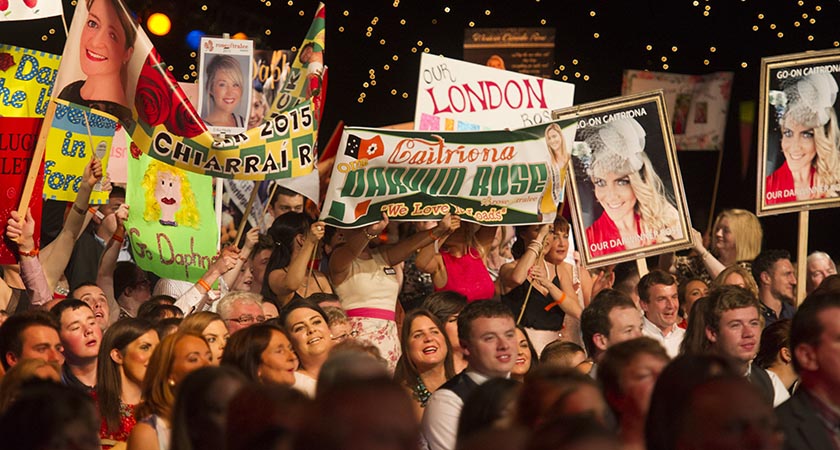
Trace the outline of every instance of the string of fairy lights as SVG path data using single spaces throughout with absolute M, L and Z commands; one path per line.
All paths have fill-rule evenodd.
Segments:
M 729 32 L 759 43 L 769 43 L 773 40 L 797 51 L 840 47 L 840 32 L 830 25 L 830 12 L 837 13 L 840 7 L 824 0 L 774 0 L 771 4 L 762 0 L 666 0 L 615 4 L 597 0 L 576 3 L 545 0 L 499 1 L 427 0 L 423 2 L 403 0 L 328 1 L 326 62 L 329 66 L 335 40 L 357 43 L 360 56 L 356 64 L 341 66 L 341 74 L 359 82 L 350 90 L 357 103 L 362 104 L 373 96 L 413 102 L 415 79 L 419 53 L 431 53 L 458 58 L 461 50 L 458 46 L 464 29 L 490 27 L 552 27 L 558 31 L 558 40 L 571 37 L 576 46 L 557 45 L 553 75 L 556 79 L 575 83 L 595 81 L 604 68 L 603 55 L 608 54 L 629 28 L 616 30 L 628 8 L 659 9 L 660 20 L 675 16 L 689 24 L 663 22 L 662 26 L 682 32 L 656 32 L 656 27 L 637 29 L 633 37 L 642 67 L 617 67 L 688 73 L 702 73 L 714 70 L 752 69 L 758 63 L 764 49 L 745 45 L 739 40 L 722 40 L 715 27 L 730 27 Z M 158 0 L 126 0 L 179 81 L 192 82 L 197 80 L 195 43 L 201 35 L 219 35 L 228 31 L 234 39 L 254 39 L 256 48 L 290 49 L 295 52 L 304 33 L 291 34 L 287 29 L 306 30 L 317 5 L 315 0 L 249 0 L 232 8 L 230 4 L 214 0 L 163 7 Z M 60 29 L 51 28 L 40 40 L 65 39 Z M 708 22 L 708 28 L 688 30 Z

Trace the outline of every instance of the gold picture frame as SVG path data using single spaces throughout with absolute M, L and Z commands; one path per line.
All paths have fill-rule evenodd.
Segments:
M 759 103 L 756 215 L 763 216 L 828 208 L 840 206 L 840 129 L 838 125 L 838 86 L 840 82 L 840 49 L 830 49 L 762 58 Z M 810 157 L 810 164 L 802 159 Z M 807 123 L 801 125 L 797 119 Z M 826 163 L 820 163 L 821 157 Z
M 596 267 L 649 257 L 691 247 L 691 224 L 673 138 L 662 91 L 659 90 L 614 98 L 552 111 L 553 120 L 575 119 L 577 125 L 568 172 L 571 210 L 575 235 L 579 237 L 579 250 L 585 267 Z

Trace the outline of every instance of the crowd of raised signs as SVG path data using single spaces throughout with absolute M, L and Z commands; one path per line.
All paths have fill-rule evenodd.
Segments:
M 807 258 L 808 286 L 797 286 L 790 253 L 768 247 L 757 218 L 747 210 L 723 210 L 704 240 L 697 232 L 695 249 L 663 257 L 641 277 L 634 261 L 587 271 L 569 252 L 569 224 L 563 217 L 546 225 L 485 227 L 448 215 L 439 221 L 399 223 L 387 219 L 355 230 L 335 229 L 308 215 L 302 195 L 279 188 L 268 209 L 272 225 L 264 235 L 257 228 L 246 233 L 240 247 L 226 246 L 196 283 L 160 278 L 134 265 L 124 223 L 130 211 L 122 188 L 112 188 L 109 204 L 89 209 L 89 193 L 103 176 L 100 162 L 88 164 L 75 203 L 47 202 L 39 247 L 31 214 L 10 213 L 5 231 L 20 264 L 4 266 L 0 294 L 4 322 L 0 327 L 0 355 L 5 373 L 0 384 L 0 447 L 12 449 L 410 449 L 839 449 L 840 433 L 840 286 L 831 257 L 818 251 Z M 807 298 L 797 306 L 796 289 L 806 289 Z

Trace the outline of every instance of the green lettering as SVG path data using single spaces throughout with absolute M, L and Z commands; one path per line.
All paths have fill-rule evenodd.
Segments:
M 387 187 L 386 178 L 384 173 L 385 167 L 374 167 L 367 170 L 366 182 L 368 186 L 365 195 L 366 197 L 387 196 Z
M 498 195 L 504 195 L 508 193 L 509 174 L 510 168 L 506 165 L 502 165 L 496 167 L 493 171 L 491 186 L 491 195 L 495 196 Z
M 510 191 L 510 195 L 519 195 L 523 194 L 527 191 L 529 179 L 528 174 L 528 166 L 523 164 L 517 164 L 512 166 L 511 170 Z
M 470 194 L 471 197 L 485 197 L 489 195 L 488 186 L 490 182 L 490 177 L 492 174 L 492 166 L 476 166 L 476 174 L 474 178 L 472 188 Z
M 348 173 L 341 191 L 341 197 L 360 197 L 364 194 L 365 184 L 365 170 L 355 170 Z
M 527 194 L 541 193 L 545 188 L 547 182 L 548 176 L 547 168 L 545 164 L 538 164 L 534 165 L 529 165 L 530 179 L 531 179 L 530 188 Z
M 447 177 L 441 189 L 443 195 L 456 196 L 460 191 L 462 185 L 465 178 L 466 169 L 464 168 L 447 169 Z
M 388 172 L 387 180 L 389 187 L 389 191 L 392 195 L 396 195 L 401 194 L 408 192 L 405 184 L 401 180 L 406 168 L 399 167 L 391 168 Z

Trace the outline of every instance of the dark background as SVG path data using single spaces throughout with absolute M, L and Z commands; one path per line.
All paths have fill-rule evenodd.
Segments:
M 757 114 L 760 57 L 840 47 L 840 3 L 835 0 L 639 0 L 628 2 L 597 0 L 475 0 L 327 0 L 326 64 L 330 67 L 327 101 L 320 139 L 324 144 L 338 121 L 357 126 L 377 126 L 412 121 L 420 51 L 461 59 L 465 27 L 556 27 L 555 78 L 576 84 L 575 101 L 582 103 L 620 95 L 623 69 L 640 69 L 695 74 L 729 70 L 735 73 L 726 135 L 721 182 L 714 211 L 735 206 L 755 211 L 757 119 L 753 121 L 751 137 L 742 153 L 739 117 L 742 102 L 754 102 L 744 110 Z M 256 41 L 256 48 L 293 48 L 301 43 L 318 3 L 312 0 L 189 0 L 173 1 L 127 0 L 142 24 L 152 12 L 165 12 L 172 18 L 173 28 L 166 37 L 149 36 L 179 81 L 194 81 L 195 56 L 185 43 L 186 33 L 197 28 L 211 35 L 243 33 Z M 708 217 L 717 156 L 716 152 L 680 152 L 679 159 L 692 217 Z M 0 42 L 60 53 L 64 40 L 61 22 L 56 18 L 33 22 L 0 24 Z M 811 212 L 809 250 L 820 249 L 840 257 L 835 231 L 840 223 L 840 214 L 834 209 Z M 797 250 L 797 213 L 761 218 L 765 233 L 765 246 Z M 71 2 L 64 0 L 68 23 L 72 14 Z M 695 220 L 695 227 L 705 229 L 705 220 Z

